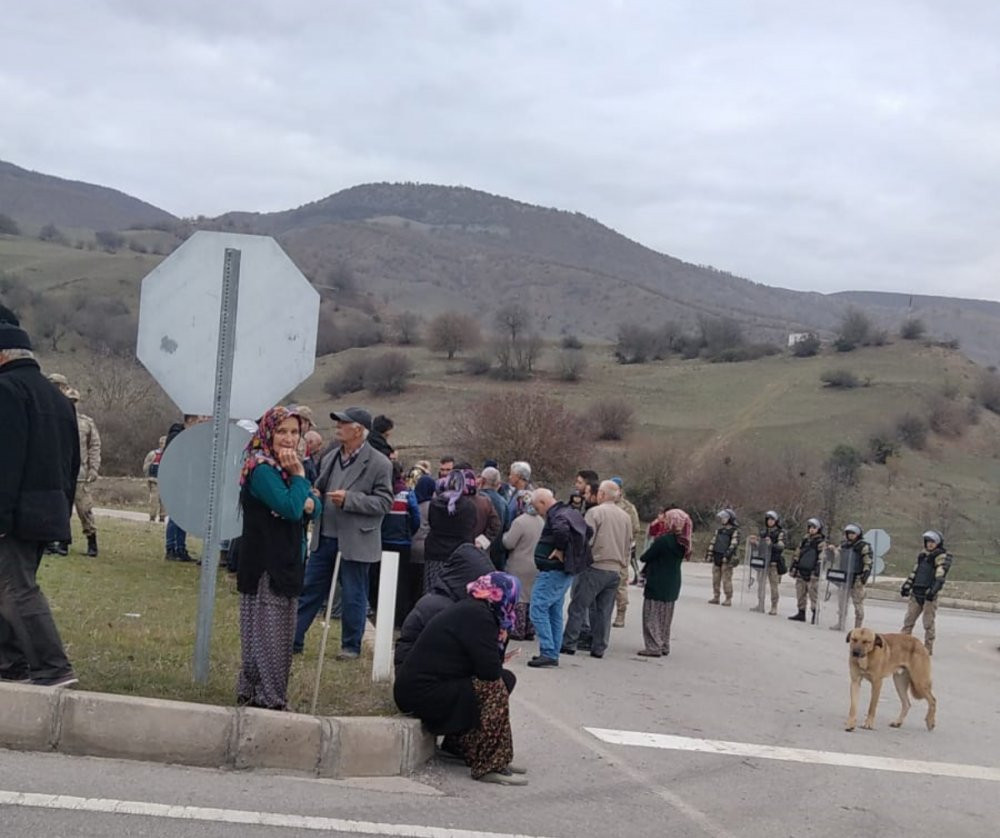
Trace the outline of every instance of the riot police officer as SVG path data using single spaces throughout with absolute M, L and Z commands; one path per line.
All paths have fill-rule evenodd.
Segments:
M 855 619 L 854 628 L 862 627 L 864 617 L 865 586 L 871 574 L 873 563 L 872 551 L 869 544 L 862 539 L 862 529 L 857 523 L 850 523 L 844 529 L 844 540 L 840 545 L 842 551 L 851 550 L 850 564 L 848 568 L 850 589 L 850 597 L 854 607 Z M 842 613 L 846 614 L 846 607 Z
M 939 531 L 929 530 L 923 533 L 924 550 L 919 553 L 913 570 L 902 586 L 900 592 L 903 597 L 909 597 L 909 603 L 901 632 L 907 634 L 911 634 L 918 617 L 922 614 L 925 634 L 924 643 L 929 654 L 932 654 L 935 637 L 935 620 L 937 608 L 937 597 L 943 586 L 953 561 L 952 557 L 945 548 L 942 535 Z
M 740 562 L 739 551 L 740 533 L 734 510 L 727 508 L 719 511 L 716 516 L 721 525 L 716 531 L 709 545 L 705 560 L 713 563 L 713 598 L 709 600 L 709 604 L 720 604 L 720 588 L 725 594 L 725 599 L 721 604 L 725 606 L 732 606 L 733 587 L 732 582 L 733 570 Z
M 779 588 L 780 578 L 787 570 L 783 554 L 785 547 L 785 534 L 780 522 L 780 516 L 776 511 L 770 510 L 765 513 L 764 525 L 757 534 L 750 537 L 751 545 L 765 544 L 769 549 L 769 556 L 766 573 L 770 589 L 771 608 L 768 613 L 773 616 L 777 614 L 777 608 L 779 600 Z M 763 602 L 763 595 L 761 595 L 761 606 Z
M 814 625 L 817 619 L 818 587 L 822 553 L 826 546 L 823 530 L 823 522 L 817 518 L 810 518 L 807 522 L 807 534 L 801 541 L 795 558 L 790 567 L 790 574 L 796 581 L 797 613 L 788 619 L 805 623 L 806 619 L 805 614 L 807 595 L 811 606 L 811 620 Z

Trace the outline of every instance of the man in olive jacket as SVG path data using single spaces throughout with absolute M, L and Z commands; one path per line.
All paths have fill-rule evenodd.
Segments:
M 393 501 L 392 470 L 390 460 L 366 442 L 372 423 L 370 412 L 358 406 L 329 414 L 337 424 L 335 437 L 338 443 L 321 459 L 319 475 L 314 486 L 323 501 L 322 519 L 314 527 L 302 594 L 299 599 L 297 623 L 293 651 L 301 651 L 307 630 L 328 597 L 337 553 L 342 553 L 339 580 L 342 598 L 342 633 L 340 659 L 353 659 L 359 656 L 367 616 L 370 566 L 381 560 L 381 522 Z
M 36 576 L 46 542 L 70 540 L 70 518 L 81 460 L 75 411 L 69 401 L 45 379 L 31 351 L 30 341 L 8 309 L 0 313 L 0 462 L 0 680 L 28 681 L 41 686 L 66 686 L 76 681 L 46 600 L 37 585 Z

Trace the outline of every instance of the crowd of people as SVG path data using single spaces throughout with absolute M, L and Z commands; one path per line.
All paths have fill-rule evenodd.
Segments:
M 229 563 L 237 578 L 242 659 L 235 694 L 240 705 L 286 710 L 292 660 L 329 597 L 336 567 L 341 661 L 358 659 L 367 618 L 374 607 L 383 550 L 400 554 L 396 609 L 395 696 L 398 706 L 444 737 L 441 755 L 466 762 L 476 780 L 514 785 L 528 782 L 514 759 L 508 700 L 517 678 L 505 665 L 516 652 L 507 647 L 511 640 L 538 641 L 538 653 L 526 662 L 532 668 L 558 668 L 561 655 L 605 656 L 615 627 L 625 626 L 630 581 L 643 589 L 641 657 L 661 658 L 670 654 L 671 624 L 681 588 L 681 566 L 692 557 L 692 519 L 682 508 L 663 508 L 645 533 L 620 477 L 601 480 L 592 469 L 581 469 L 563 501 L 551 488 L 534 485 L 530 462 L 511 462 L 505 480 L 496 460 L 488 460 L 478 469 L 449 455 L 440 458 L 436 471 L 423 459 L 404 469 L 391 443 L 393 421 L 356 406 L 333 412 L 334 439 L 325 447 L 308 408 L 277 406 L 254 423 L 240 477 L 243 530 Z M 61 687 L 77 681 L 35 574 L 45 549 L 61 554 L 70 540 L 70 518 L 75 504 L 88 540 L 88 555 L 98 555 L 88 487 L 100 470 L 100 441 L 94 423 L 74 409 L 79 396 L 60 375 L 43 377 L 27 336 L 11 312 L 0 309 L 0 420 L 8 434 L 0 450 L 0 679 Z M 864 586 L 873 570 L 873 554 L 858 525 L 848 524 L 835 563 L 822 521 L 812 517 L 787 571 L 796 581 L 796 621 L 806 622 L 807 601 L 816 620 L 819 573 L 834 566 L 854 604 L 856 626 L 863 621 Z M 919 558 L 900 592 L 910 600 L 903 631 L 910 632 L 922 616 L 928 652 L 933 650 L 936 602 L 952 562 L 939 532 L 927 531 Z M 758 577 L 762 611 L 765 580 L 770 586 L 772 615 L 776 614 L 787 539 L 778 512 L 770 510 L 748 542 L 747 558 Z M 704 557 L 712 564 L 713 604 L 732 605 L 734 569 L 743 558 L 741 529 L 734 510 L 722 509 Z M 184 416 L 146 457 L 150 521 L 165 517 L 156 486 L 161 456 L 176 436 L 206 417 Z M 165 558 L 191 562 L 183 529 L 167 519 Z

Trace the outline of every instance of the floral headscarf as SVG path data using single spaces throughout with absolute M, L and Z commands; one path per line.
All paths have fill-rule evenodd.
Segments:
M 454 515 L 459 498 L 470 493 L 467 489 L 467 483 L 466 478 L 462 471 L 454 470 L 445 477 L 439 480 L 437 484 L 437 494 L 448 501 L 448 511 L 449 515 Z
M 683 510 L 676 508 L 667 510 L 664 514 L 665 533 L 673 533 L 676 537 L 678 543 L 684 550 L 685 559 L 689 558 L 692 550 L 691 539 L 693 526 L 690 516 Z
M 519 597 L 520 585 L 518 578 L 510 574 L 494 571 L 468 583 L 466 590 L 472 598 L 487 601 L 499 625 L 498 643 L 501 653 L 505 650 L 509 633 L 515 625 L 515 607 Z
M 297 418 L 301 427 L 301 418 L 296 408 L 277 406 L 266 411 L 259 421 L 257 429 L 245 448 L 243 465 L 240 476 L 240 486 L 247 484 L 254 469 L 263 462 L 279 470 L 283 480 L 287 482 L 290 476 L 279 464 L 273 445 L 274 433 L 277 427 L 289 417 Z

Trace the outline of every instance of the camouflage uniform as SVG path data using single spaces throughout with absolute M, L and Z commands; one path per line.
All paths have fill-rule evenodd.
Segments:
M 769 583 L 771 607 L 769 614 L 776 615 L 780 595 L 779 591 L 780 581 L 784 566 L 783 552 L 786 547 L 784 537 L 784 531 L 779 523 L 773 527 L 762 527 L 759 532 L 759 538 L 762 543 L 766 539 L 770 539 L 771 552 L 767 570 L 767 578 Z
M 790 574 L 796 581 L 796 596 L 799 615 L 803 620 L 806 607 L 807 595 L 812 611 L 812 619 L 815 623 L 818 600 L 818 584 L 820 573 L 823 549 L 825 548 L 825 537 L 821 532 L 811 537 L 807 536 L 802 539 L 795 559 L 790 568 Z
M 636 547 L 642 535 L 642 529 L 636 507 L 621 494 L 615 504 L 629 515 L 632 531 L 631 555 L 630 559 L 620 573 L 619 584 L 616 596 L 616 615 L 612 626 L 617 627 L 625 627 L 625 616 L 629 600 L 628 595 L 628 585 L 630 566 L 635 555 Z
M 925 634 L 924 644 L 931 655 L 936 635 L 935 622 L 937 607 L 937 596 L 942 588 L 953 560 L 942 543 L 932 550 L 924 550 L 919 554 L 913 570 L 901 588 L 901 595 L 909 597 L 909 602 L 901 633 L 911 634 L 918 618 L 922 615 Z
M 166 511 L 158 492 L 158 468 L 155 473 L 150 473 L 155 462 L 158 467 L 158 456 L 162 456 L 162 442 L 160 447 L 151 451 L 146 455 L 142 467 L 142 473 L 146 477 L 149 495 L 148 499 L 149 521 L 156 521 L 158 516 L 160 522 L 165 521 Z
M 81 467 L 79 472 L 75 504 L 84 535 L 91 539 L 96 536 L 96 528 L 92 511 L 93 503 L 88 485 L 98 479 L 101 459 L 101 443 L 99 434 L 93 419 L 86 415 L 78 412 L 77 416 L 81 455 Z
M 864 611 L 865 587 L 871 573 L 873 564 L 873 555 L 869 544 L 860 538 L 853 542 L 846 539 L 841 543 L 841 549 L 850 549 L 854 551 L 854 563 L 850 569 L 851 579 L 850 598 L 854 606 L 855 620 L 854 625 L 856 629 L 862 626 L 864 619 Z M 843 625 L 836 627 L 842 631 Z
M 740 562 L 739 550 L 740 538 L 740 530 L 736 525 L 730 522 L 718 528 L 709 545 L 706 554 L 706 561 L 713 562 L 713 597 L 709 602 L 713 604 L 720 604 L 720 590 L 725 593 L 725 600 L 722 604 L 728 606 L 732 604 L 733 589 L 732 582 L 733 570 Z

